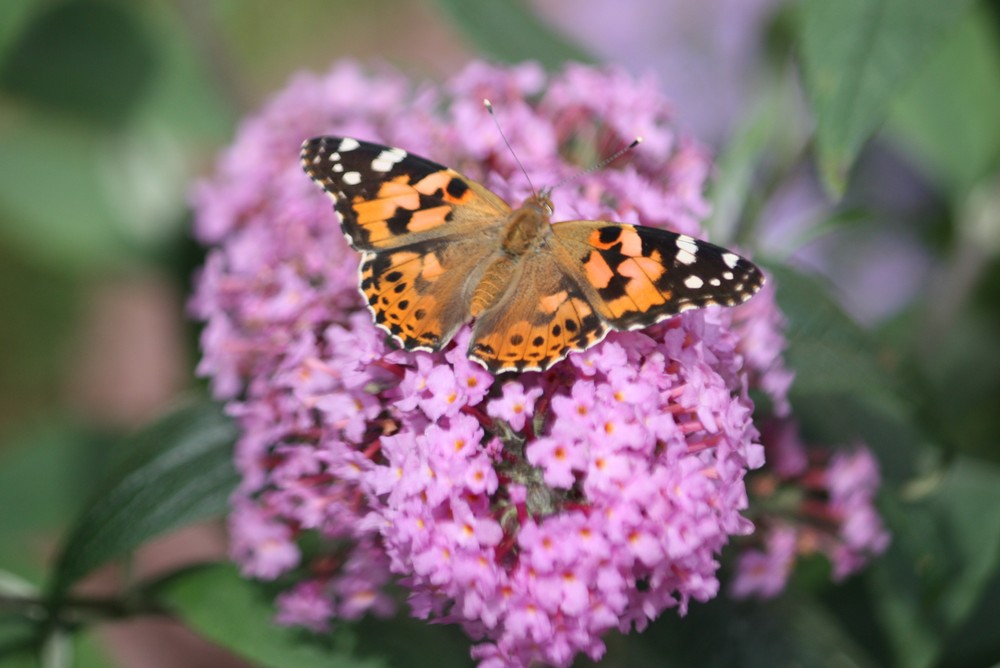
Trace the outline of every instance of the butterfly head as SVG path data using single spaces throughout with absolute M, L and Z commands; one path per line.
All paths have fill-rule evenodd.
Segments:
M 550 217 L 554 212 L 554 207 L 551 198 L 551 189 L 545 189 L 539 192 L 534 193 L 527 198 L 524 203 L 524 207 L 529 207 L 537 210 L 546 218 Z

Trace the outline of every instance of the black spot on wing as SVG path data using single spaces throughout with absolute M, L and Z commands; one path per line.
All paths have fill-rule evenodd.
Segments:
M 604 227 L 599 230 L 599 241 L 603 244 L 610 244 L 618 240 L 620 237 L 622 230 L 621 226 L 608 226 Z
M 605 249 L 600 249 L 590 252 L 598 252 L 612 271 L 612 276 L 607 285 L 597 291 L 605 301 L 612 301 L 625 295 L 628 278 L 620 272 L 619 267 L 624 262 L 630 258 L 621 252 L 622 244 L 618 242 Z M 605 230 L 609 230 L 613 234 L 612 239 L 617 239 L 620 235 L 621 230 L 617 227 L 606 227 L 601 230 L 602 237 Z M 583 259 L 585 263 L 589 258 L 588 252 L 588 258 Z
M 413 211 L 403 207 L 397 207 L 394 213 L 386 222 L 389 230 L 392 234 L 397 235 L 405 234 L 408 230 L 408 226 L 413 215 Z
M 461 199 L 461 198 L 469 188 L 469 187 L 464 180 L 457 178 L 452 178 L 447 185 L 446 190 L 448 195 L 456 199 Z

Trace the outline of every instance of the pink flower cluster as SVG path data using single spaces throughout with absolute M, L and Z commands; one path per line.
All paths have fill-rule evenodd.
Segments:
M 242 428 L 236 456 L 242 478 L 231 515 L 232 555 L 248 577 L 293 583 L 277 600 L 279 621 L 323 630 L 333 620 L 393 612 L 386 586 L 394 580 L 408 590 L 414 615 L 461 624 L 479 642 L 472 651 L 484 666 L 570 663 L 578 652 L 600 658 L 605 631 L 640 629 L 666 609 L 712 598 L 719 590 L 717 556 L 732 536 L 750 533 L 744 475 L 763 463 L 744 369 L 781 406 L 790 376 L 780 361 L 782 320 L 770 292 L 758 297 L 752 313 L 716 309 L 689 313 L 639 332 L 611 334 L 603 343 L 544 372 L 495 378 L 465 357 L 468 328 L 442 353 L 398 351 L 374 326 L 357 291 L 357 255 L 345 243 L 329 201 L 301 172 L 296 153 L 303 138 L 330 132 L 398 145 L 463 171 L 514 203 L 530 191 L 480 102 L 488 96 L 533 181 L 550 185 L 643 134 L 646 142 L 627 159 L 555 192 L 557 218 L 602 218 L 657 225 L 697 236 L 706 205 L 701 194 L 710 163 L 695 143 L 676 138 L 656 83 L 615 70 L 572 66 L 550 77 L 533 65 L 505 69 L 474 63 L 442 88 L 411 85 L 392 71 L 369 76 L 348 62 L 321 76 L 301 75 L 244 126 L 212 176 L 195 192 L 196 234 L 211 248 L 191 308 L 205 323 L 201 368 Z
M 768 470 L 756 473 L 750 483 L 752 497 L 770 512 L 755 518 L 758 530 L 753 537 L 759 547 L 745 550 L 740 556 L 731 589 L 732 595 L 739 598 L 751 597 L 770 598 L 782 592 L 799 555 L 822 553 L 832 562 L 832 579 L 839 581 L 858 571 L 872 559 L 888 548 L 890 537 L 874 504 L 880 481 L 878 463 L 868 448 L 862 445 L 832 452 L 816 447 L 807 449 L 800 440 L 796 423 L 790 420 L 777 420 L 766 425 L 763 440 L 769 463 Z

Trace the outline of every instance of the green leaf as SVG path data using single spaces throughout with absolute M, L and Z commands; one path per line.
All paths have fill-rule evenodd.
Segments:
M 7 0 L 0 4 L 0 63 L 5 58 L 11 45 L 17 38 L 31 19 L 31 15 L 37 7 L 37 0 Z
M 768 268 L 777 281 L 777 299 L 788 320 L 786 334 L 789 344 L 786 356 L 789 366 L 797 372 L 793 390 L 797 394 L 824 394 L 843 393 L 862 396 L 895 408 L 901 408 L 899 388 L 894 381 L 892 371 L 878 358 L 875 342 L 870 335 L 852 320 L 830 296 L 829 288 L 816 278 L 799 272 L 787 266 L 769 264 Z
M 775 189 L 783 183 L 789 171 L 800 162 L 803 151 L 809 142 L 812 131 L 800 110 L 800 92 L 791 77 L 778 73 L 756 86 L 756 100 L 749 105 L 741 124 L 726 142 L 718 158 L 708 194 L 713 209 L 705 225 L 710 239 L 719 244 L 738 243 L 747 247 L 753 243 L 761 211 Z
M 327 668 L 334 666 L 349 668 L 380 668 L 391 665 L 373 658 L 360 658 L 354 655 L 355 636 L 350 626 L 343 625 L 328 638 L 321 639 L 305 631 L 276 625 L 274 621 L 274 607 L 261 586 L 242 579 L 233 565 L 217 564 L 191 570 L 170 578 L 155 588 L 156 596 L 191 628 L 208 639 L 267 668 Z
M 1000 70 L 1000 40 L 990 11 L 984 6 L 979 6 L 967 16 L 948 37 L 912 86 L 896 102 L 890 122 L 890 131 L 956 196 L 962 196 L 1000 161 Z
M 505 62 L 515 63 L 527 60 L 536 60 L 549 69 L 557 68 L 567 61 L 593 62 L 593 57 L 566 38 L 553 31 L 536 17 L 521 0 L 508 0 L 502 3 L 491 0 L 436 0 L 436 3 L 466 36 L 470 44 L 477 50 Z
M 801 273 L 787 266 L 768 264 L 769 271 L 776 278 L 778 303 L 788 319 L 786 361 L 796 376 L 789 395 L 805 439 L 832 445 L 849 445 L 860 438 L 876 451 L 889 479 L 902 480 L 913 474 L 912 450 L 925 441 L 916 423 L 912 387 L 905 390 L 898 372 L 890 362 L 896 358 L 882 350 L 875 339 L 852 320 L 831 297 L 829 288 L 816 278 Z
M 40 583 L 44 577 L 41 545 L 31 550 L 39 534 L 54 534 L 56 530 L 65 526 L 75 515 L 89 492 L 95 473 L 100 470 L 101 453 L 106 452 L 113 443 L 110 437 L 83 429 L 50 414 L 46 424 L 29 429 L 10 437 L 0 448 L 0 508 L 16 508 L 18 512 L 0 512 L 0 568 L 8 569 L 19 577 Z
M 65 385 L 66 368 L 75 361 L 79 343 L 75 337 L 77 318 L 83 307 L 85 288 L 77 278 L 60 271 L 48 271 L 26 260 L 23 255 L 0 242 L 0 309 L 6 322 L 14 325 L 0 328 L 0 424 L 0 439 L 4 439 L 51 409 L 52 397 L 59 395 Z M 47 413 L 46 419 L 53 423 L 52 414 Z
M 987 585 L 996 578 L 1000 554 L 1000 470 L 981 461 L 959 456 L 938 480 L 928 480 L 909 490 L 908 501 L 889 503 L 885 509 L 885 517 L 893 533 L 893 542 L 887 554 L 875 563 L 871 571 L 872 599 L 884 627 L 889 631 L 900 665 L 915 666 L 943 665 L 938 660 L 944 642 L 953 631 L 969 621 Z
M 228 497 L 239 480 L 231 462 L 236 429 L 213 403 L 202 401 L 186 404 L 132 437 L 127 443 L 128 456 L 121 461 L 99 493 L 81 513 L 59 554 L 52 589 L 57 599 L 75 582 L 96 568 L 127 553 L 152 538 L 191 523 L 218 516 L 226 511 Z
M 392 620 L 364 619 L 355 623 L 337 622 L 332 633 L 323 635 L 277 625 L 274 621 L 273 589 L 244 579 L 231 564 L 213 564 L 191 569 L 171 576 L 149 589 L 153 595 L 192 629 L 212 641 L 269 668 L 298 668 L 338 666 L 368 668 L 403 666 L 410 668 L 436 668 L 440 666 L 471 666 L 468 637 L 455 625 L 436 625 L 401 614 Z M 424 647 L 428 651 L 414 651 Z
M 829 191 L 839 197 L 844 191 L 848 172 L 863 144 L 885 119 L 896 96 L 919 71 L 947 31 L 962 17 L 972 0 L 803 0 L 799 27 L 801 56 L 807 91 L 816 117 L 816 149 L 822 180 Z
M 104 170 L 105 146 L 99 135 L 77 125 L 46 122 L 41 119 L 32 119 L 20 124 L 15 130 L 0 136 L 0 231 L 9 245 L 36 262 L 63 270 L 91 267 L 106 267 L 122 260 L 127 255 L 128 247 L 122 230 L 124 225 L 107 196 Z
M 687 616 L 682 618 L 669 611 L 634 641 L 656 649 L 661 659 L 659 665 L 698 666 L 702 668 L 770 666 L 860 667 L 876 665 L 871 658 L 847 635 L 837 621 L 813 601 L 787 594 L 781 598 L 767 602 L 734 602 L 723 595 L 705 604 L 693 603 Z M 619 661 L 618 665 L 631 665 L 627 661 Z
M 143 23 L 148 26 L 157 55 L 158 67 L 149 85 L 151 90 L 140 101 L 135 117 L 139 136 L 161 134 L 174 145 L 169 147 L 176 151 L 178 144 L 201 152 L 211 151 L 217 146 L 231 141 L 234 126 L 238 119 L 235 107 L 238 103 L 238 94 L 229 88 L 239 83 L 227 75 L 225 84 L 220 83 L 219 74 L 212 69 L 209 58 L 188 25 L 181 19 L 191 8 L 180 11 L 173 4 L 143 3 L 135 7 L 141 8 Z M 226 22 L 228 17 L 212 17 L 210 12 L 218 6 L 205 4 L 203 11 L 208 15 L 205 19 Z M 239 37 L 250 40 L 256 39 L 251 28 L 240 33 Z M 246 4 L 239 4 L 245 12 L 256 15 L 255 11 Z M 185 176 L 185 187 L 194 174 L 188 172 Z M 241 60 L 244 66 L 254 67 L 249 61 Z M 196 16 L 187 18 L 195 23 L 200 19 Z
M 41 108 L 67 113 L 109 127 L 115 127 L 127 118 L 145 91 L 155 67 L 155 52 L 150 48 L 148 37 L 127 4 L 94 1 L 82 2 L 56 3 L 36 16 L 11 47 L 0 71 L 0 85 L 4 90 Z
M 981 589 L 977 606 L 969 614 L 964 622 L 947 640 L 940 654 L 937 665 L 944 666 L 979 666 L 996 665 L 1000 657 L 1000 635 L 995 632 L 997 619 L 1000 619 L 1000 562 L 994 564 L 991 580 Z

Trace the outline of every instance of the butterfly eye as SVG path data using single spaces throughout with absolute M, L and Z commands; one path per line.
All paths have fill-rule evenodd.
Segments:
M 549 191 L 543 191 L 536 196 L 535 200 L 539 206 L 548 217 L 554 214 L 554 207 L 549 195 Z

